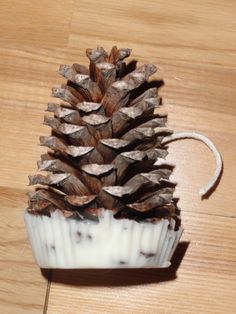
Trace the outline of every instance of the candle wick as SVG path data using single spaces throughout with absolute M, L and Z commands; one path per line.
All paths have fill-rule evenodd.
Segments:
M 221 156 L 218 150 L 211 140 L 205 136 L 197 132 L 192 131 L 194 132 L 176 132 L 171 135 L 167 136 L 162 140 L 162 144 L 166 144 L 180 139 L 188 139 L 188 138 L 197 140 L 203 142 L 212 152 L 215 158 L 216 168 L 215 166 L 215 171 L 212 177 L 206 186 L 202 187 L 199 191 L 199 193 L 202 198 L 213 188 L 214 188 L 221 174 L 223 167 L 223 161 Z

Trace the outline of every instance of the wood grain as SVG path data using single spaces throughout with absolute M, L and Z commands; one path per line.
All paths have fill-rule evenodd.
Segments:
M 1 266 L 0 313 L 42 313 L 46 300 L 48 314 L 73 313 L 218 313 L 236 313 L 236 302 L 234 296 L 236 289 L 236 210 L 235 206 L 236 144 L 235 136 L 236 130 L 236 39 L 235 0 L 220 1 L 202 0 L 176 1 L 159 1 L 128 0 L 97 2 L 93 0 L 41 1 L 22 1 L 8 0 L 2 4 L 0 14 L 0 113 L 1 117 L 0 132 L 0 205 L 2 217 L 0 224 L 1 243 L 0 260 Z M 87 62 L 84 51 L 88 47 L 102 45 L 108 49 L 113 45 L 133 48 L 132 57 L 142 62 L 153 62 L 160 68 L 155 78 L 164 78 L 166 84 L 159 90 L 163 97 L 164 109 L 169 113 L 169 126 L 177 130 L 197 130 L 210 137 L 220 150 L 224 160 L 224 172 L 220 184 L 209 200 L 200 201 L 197 190 L 209 180 L 214 170 L 214 160 L 208 149 L 201 143 L 187 140 L 170 144 L 169 160 L 177 165 L 173 178 L 178 184 L 176 193 L 180 198 L 185 233 L 171 268 L 167 270 L 109 271 L 87 271 L 53 272 L 50 290 L 46 299 L 47 281 L 34 263 L 26 237 L 22 215 L 26 205 L 27 175 L 35 172 L 37 159 L 44 149 L 38 145 L 38 136 L 48 134 L 49 129 L 41 124 L 46 104 L 50 100 L 51 88 L 63 81 L 56 73 L 60 63 Z
M 25 208 L 26 200 L 26 190 L 14 188 L 0 187 L 1 218 L 0 223 L 1 236 L 0 245 L 0 299 L 0 307 L 1 313 L 13 314 L 14 313 L 41 313 L 44 306 L 45 294 L 46 294 L 47 282 L 41 275 L 40 269 L 35 264 L 33 260 L 30 248 L 27 241 L 23 221 L 23 209 Z

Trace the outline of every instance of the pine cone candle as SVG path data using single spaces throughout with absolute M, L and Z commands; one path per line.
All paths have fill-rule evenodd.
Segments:
M 163 140 L 173 132 L 166 127 L 167 116 L 158 112 L 161 101 L 156 88 L 147 81 L 157 70 L 153 64 L 145 64 L 132 70 L 132 63 L 126 64 L 123 60 L 130 55 L 131 50 L 113 47 L 109 55 L 101 46 L 96 49 L 87 49 L 86 53 L 90 61 L 89 68 L 78 64 L 60 66 L 59 72 L 68 82 L 57 88 L 53 88 L 52 95 L 64 101 L 60 103 L 48 103 L 48 110 L 54 116 L 45 116 L 44 123 L 52 128 L 52 136 L 40 137 L 41 145 L 48 147 L 50 151 L 43 155 L 38 163 L 39 170 L 48 171 L 48 175 L 34 175 L 29 177 L 30 185 L 37 185 L 36 192 L 29 192 L 29 206 L 25 214 L 25 220 L 33 252 L 38 265 L 43 268 L 78 268 L 169 267 L 171 258 L 182 232 L 176 202 L 173 196 L 175 186 L 169 179 L 173 169 L 163 161 L 167 154 L 167 150 Z

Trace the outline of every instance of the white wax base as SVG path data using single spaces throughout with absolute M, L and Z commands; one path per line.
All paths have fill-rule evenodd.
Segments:
M 25 212 L 24 216 L 29 238 L 34 256 L 37 263 L 41 268 L 62 268 L 66 269 L 85 268 L 146 268 L 169 267 L 171 258 L 182 234 L 182 227 L 178 231 L 174 231 L 175 221 L 172 219 L 169 223 L 168 219 L 161 219 L 157 224 L 147 223 L 139 223 L 133 220 L 123 219 L 118 220 L 114 218 L 111 211 L 105 210 L 99 220 L 99 222 L 85 221 L 80 221 L 73 219 L 67 219 L 58 211 L 52 213 L 51 217 L 43 216 L 38 216 Z

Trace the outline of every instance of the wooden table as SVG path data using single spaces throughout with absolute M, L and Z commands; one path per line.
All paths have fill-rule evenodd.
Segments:
M 1 267 L 0 312 L 6 314 L 61 313 L 115 313 L 236 313 L 236 186 L 235 182 L 236 156 L 236 87 L 236 21 L 235 17 L 236 5 L 235 0 L 215 1 L 208 0 L 132 1 L 100 1 L 91 0 L 23 1 L 9 0 L 1 3 L 0 19 L 1 67 L 0 77 L 1 151 L 0 158 L 1 256 Z M 169 126 L 177 130 L 197 130 L 210 137 L 221 151 L 224 161 L 224 172 L 220 184 L 209 200 L 200 201 L 197 190 L 208 181 L 214 171 L 214 160 L 208 149 L 201 143 L 187 140 L 171 144 L 169 160 L 175 161 L 177 167 L 173 178 L 179 183 L 177 188 L 185 231 L 172 266 L 169 270 L 95 271 L 56 271 L 43 275 L 33 261 L 26 237 L 23 220 L 23 210 L 26 206 L 27 175 L 35 173 L 37 160 L 44 149 L 38 145 L 38 136 L 49 134 L 49 129 L 42 125 L 44 111 L 49 100 L 51 87 L 63 82 L 56 72 L 60 63 L 87 62 L 84 52 L 85 48 L 102 45 L 107 49 L 114 45 L 133 48 L 133 58 L 138 58 L 141 64 L 148 61 L 156 64 L 160 68 L 156 78 L 164 78 L 166 84 L 161 90 L 165 110 L 169 112 Z

